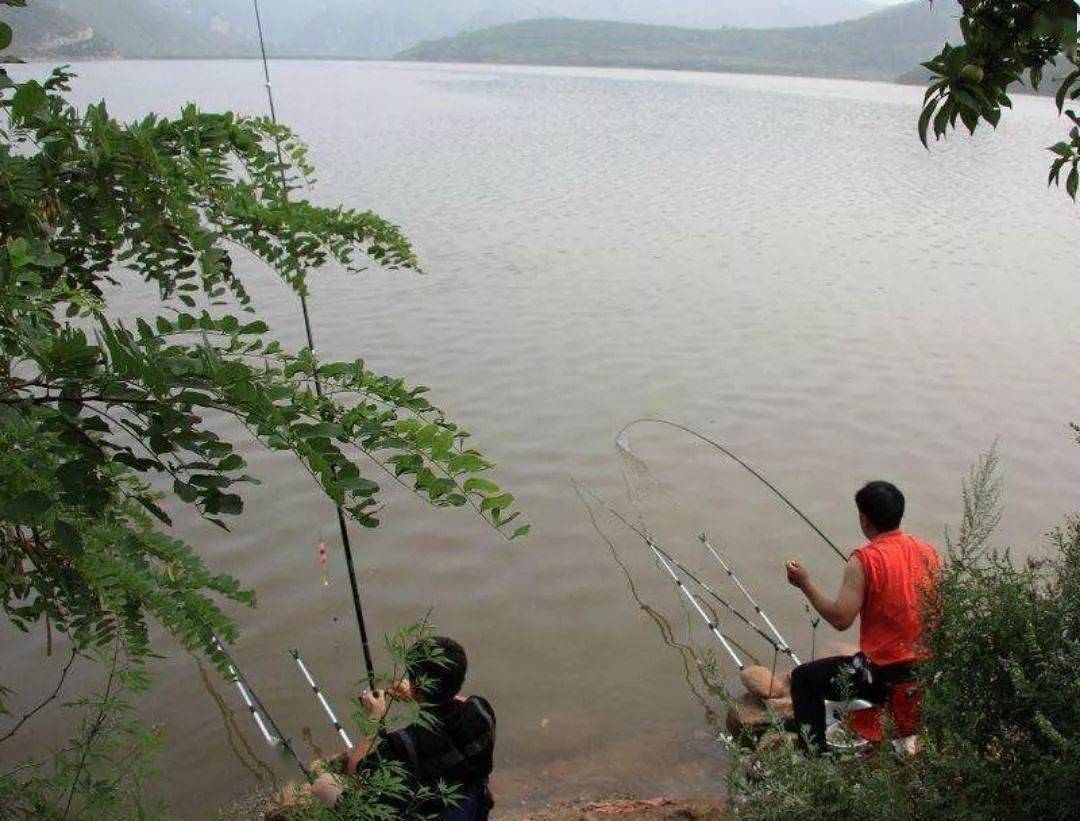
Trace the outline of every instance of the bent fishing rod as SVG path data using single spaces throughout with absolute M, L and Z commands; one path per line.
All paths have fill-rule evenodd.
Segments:
M 848 558 L 826 534 L 781 491 L 759 472 L 726 447 L 701 433 L 681 424 L 662 418 L 645 417 L 633 421 L 624 426 L 616 436 L 616 444 L 630 428 L 640 424 L 656 424 L 670 427 L 686 433 L 711 446 L 736 463 L 769 489 L 777 497 L 803 520 L 831 549 L 845 564 Z
M 225 657 L 228 670 L 250 713 L 268 744 L 275 747 L 280 744 L 293 760 L 309 782 L 313 780 L 311 772 L 297 753 L 289 740 L 255 692 L 222 641 L 215 634 L 214 642 L 217 649 Z M 266 725 L 269 724 L 276 736 L 272 735 Z
M 790 657 L 797 667 L 800 663 L 790 644 L 779 631 L 724 559 L 711 544 L 706 534 L 700 534 L 699 539 L 705 548 L 711 553 L 724 569 L 730 579 L 739 589 L 750 604 L 772 632 L 781 645 L 779 649 Z
M 644 540 L 653 553 L 658 563 L 673 579 L 683 594 L 690 598 L 696 610 L 703 616 L 711 631 L 718 637 L 735 661 L 741 671 L 745 666 L 720 634 L 713 620 L 708 617 L 672 567 L 673 566 L 708 594 L 719 604 L 755 632 L 777 652 L 784 653 L 794 660 L 794 655 L 788 646 L 779 644 L 762 629 L 721 596 L 709 585 L 657 544 L 653 538 L 641 528 L 635 525 L 618 511 L 612 507 L 593 490 L 572 480 L 575 486 L 589 495 L 609 513 L 634 533 Z
M 363 659 L 370 688 L 375 690 L 375 674 L 353 557 L 346 518 L 341 505 L 336 505 L 336 515 L 342 542 L 350 584 L 354 609 L 362 646 Z M 278 124 L 259 1 L 253 0 L 256 24 L 271 121 L 274 125 Z M 316 350 L 306 294 L 301 290 L 299 298 L 308 347 L 314 358 Z M 279 171 L 283 197 L 288 198 L 288 190 L 285 174 L 285 166 L 280 137 L 275 131 L 274 139 L 279 165 Z M 313 369 L 313 376 L 316 395 L 319 400 L 324 399 L 324 391 L 317 367 Z

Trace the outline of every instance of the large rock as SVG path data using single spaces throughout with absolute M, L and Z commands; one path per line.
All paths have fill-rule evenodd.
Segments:
M 791 685 L 792 671 L 788 670 L 778 675 L 774 678 L 774 689 L 779 688 L 781 692 L 779 697 L 788 697 L 791 693 Z
M 765 707 L 774 713 L 781 719 L 794 719 L 794 712 L 792 699 L 789 697 L 770 699 L 765 701 Z
M 790 682 L 785 689 L 781 682 L 774 679 L 772 671 L 762 666 L 748 666 L 741 671 L 740 676 L 742 683 L 749 693 L 765 699 L 782 697 L 790 694 Z
M 726 727 L 731 736 L 739 739 L 747 730 L 755 733 L 765 730 L 772 722 L 764 702 L 761 698 L 751 693 L 746 693 L 733 701 L 729 707 L 726 719 Z

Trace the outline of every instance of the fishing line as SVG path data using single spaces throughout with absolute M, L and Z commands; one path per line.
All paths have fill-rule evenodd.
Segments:
M 645 541 L 648 546 L 703 590 L 719 604 L 755 632 L 772 647 L 790 655 L 790 649 L 780 645 L 759 626 L 731 604 L 692 571 L 659 546 L 647 532 L 633 524 L 616 510 L 609 505 L 588 487 L 578 485 L 577 480 L 573 480 L 575 487 L 580 487 L 611 514 Z
M 629 591 L 637 604 L 656 625 L 665 645 L 678 652 L 683 668 L 685 681 L 691 693 L 702 706 L 710 723 L 714 723 L 718 717 L 716 711 L 704 695 L 700 692 L 691 679 L 691 662 L 706 689 L 711 692 L 714 688 L 706 676 L 706 666 L 693 647 L 678 640 L 673 626 L 669 620 L 655 608 L 642 599 L 634 579 L 628 568 L 619 555 L 614 543 L 602 529 L 591 506 L 582 493 L 580 488 L 575 481 L 574 490 L 586 511 L 593 529 L 606 544 L 614 560 L 625 577 Z
M 374 669 L 356 574 L 347 523 L 342 506 L 336 505 L 336 513 L 350 582 L 354 608 L 362 646 L 363 658 L 370 688 L 373 692 L 376 688 Z M 261 14 L 258 0 L 253 0 L 262 63 L 271 121 L 274 125 L 278 124 Z M 308 347 L 314 359 L 316 349 L 306 296 L 301 290 L 299 297 Z M 285 166 L 280 137 L 275 131 L 274 140 L 278 158 L 283 198 L 288 198 L 288 189 L 285 174 Z M 313 372 L 314 385 L 318 399 L 325 397 L 317 366 Z
M 208 671 L 198 656 L 191 652 L 192 657 L 195 661 L 204 688 L 215 704 L 222 718 L 226 732 L 226 738 L 235 756 L 242 766 L 249 771 L 260 785 L 263 781 L 263 776 L 245 757 L 237 743 L 241 745 L 254 764 L 265 770 L 274 786 L 278 786 L 275 772 L 260 758 L 255 753 L 237 724 L 233 712 L 215 686 Z
M 270 745 L 275 746 L 279 742 L 293 760 L 309 782 L 313 781 L 313 775 L 294 749 L 289 738 L 281 731 L 280 727 L 250 685 L 247 679 L 219 638 L 214 636 L 215 647 L 226 659 L 230 673 L 243 699 L 260 730 Z M 276 735 L 276 739 L 267 729 L 267 723 Z
M 718 594 L 706 583 L 657 544 L 647 532 L 635 525 L 618 511 L 612 507 L 593 490 L 571 478 L 572 483 L 580 495 L 583 490 L 609 513 L 645 541 L 653 552 L 659 566 L 671 575 L 679 588 L 688 598 L 709 625 L 710 631 L 715 627 L 715 621 L 702 611 L 700 603 L 685 587 L 680 577 L 673 571 L 672 565 L 705 591 L 722 606 L 754 631 L 774 649 L 790 654 L 790 650 L 779 646 L 775 640 Z M 740 670 L 745 666 L 731 648 L 732 640 L 726 636 L 716 635 L 727 651 L 734 658 Z
M 686 433 L 704 442 L 732 460 L 765 486 L 794 512 L 825 542 L 840 559 L 846 563 L 848 558 L 826 534 L 781 491 L 759 472 L 726 447 L 710 438 L 686 426 L 666 419 L 645 417 L 633 421 L 624 426 L 617 435 L 615 441 L 617 446 L 624 450 L 629 450 L 623 437 L 630 428 L 640 424 L 656 424 L 670 427 Z

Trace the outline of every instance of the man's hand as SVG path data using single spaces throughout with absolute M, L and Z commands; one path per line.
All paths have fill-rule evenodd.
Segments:
M 330 808 L 334 807 L 343 792 L 343 788 L 337 778 L 329 774 L 324 774 L 318 778 L 315 782 L 307 786 L 307 791 L 318 801 L 325 806 Z
M 393 700 L 400 701 L 413 701 L 413 694 L 410 681 L 407 677 L 403 677 L 388 690 L 389 695 Z
M 800 589 L 804 590 L 810 579 L 809 572 L 796 560 L 791 560 L 786 563 L 785 567 L 788 581 L 791 585 Z
M 359 765 L 364 760 L 367 750 L 366 744 L 359 747 L 353 748 L 343 753 L 342 757 L 344 760 L 344 772 L 349 775 L 356 775 Z
M 376 721 L 380 720 L 387 715 L 389 707 L 389 701 L 386 691 L 380 691 L 372 692 L 364 689 L 360 696 L 360 702 L 366 716 L 370 719 Z

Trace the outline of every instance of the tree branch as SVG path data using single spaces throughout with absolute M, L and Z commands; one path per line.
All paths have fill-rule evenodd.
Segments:
M 58 682 L 53 693 L 24 715 L 12 729 L 0 738 L 0 743 L 4 742 L 10 738 L 31 718 L 50 703 L 57 698 L 64 684 L 68 674 L 78 654 L 76 648 L 72 648 L 70 657 L 63 669 Z
M 67 819 L 90 748 L 96 737 L 100 732 L 105 721 L 119 660 L 119 648 L 115 648 L 109 675 L 99 708 L 98 713 L 85 736 L 79 761 L 72 782 L 65 806 L 62 818 Z

